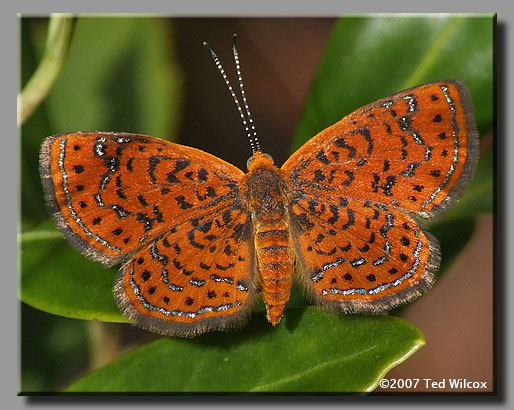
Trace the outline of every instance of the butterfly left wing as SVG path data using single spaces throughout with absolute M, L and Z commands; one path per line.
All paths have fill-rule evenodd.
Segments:
M 160 238 L 141 249 L 121 269 L 115 285 L 115 292 L 120 310 L 134 323 L 146 329 L 166 335 L 193 336 L 215 329 L 223 330 L 244 325 L 250 315 L 254 293 L 253 280 L 255 274 L 254 249 L 251 235 L 253 231 L 250 216 L 239 203 L 220 212 L 206 215 L 179 225 Z
M 41 174 L 47 201 L 59 228 L 70 242 L 87 257 L 109 265 L 125 262 L 115 286 L 115 291 L 120 308 L 135 324 L 165 334 L 191 336 L 213 329 L 224 329 L 242 324 L 249 315 L 254 273 L 253 243 L 250 238 L 251 220 L 244 204 L 245 188 L 241 183 L 243 172 L 222 160 L 199 150 L 143 135 L 122 133 L 81 132 L 50 137 L 43 144 L 41 154 Z
M 70 243 L 86 256 L 109 266 L 123 262 L 137 250 L 158 236 L 177 225 L 230 206 L 241 199 L 241 194 L 239 182 L 243 175 L 242 171 L 220 159 L 199 150 L 144 135 L 121 133 L 91 132 L 79 132 L 53 136 L 46 139 L 41 148 L 40 171 L 47 203 L 59 228 Z

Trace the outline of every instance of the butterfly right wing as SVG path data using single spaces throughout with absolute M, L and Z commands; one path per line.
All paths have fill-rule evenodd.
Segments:
M 431 218 L 459 198 L 474 172 L 478 154 L 478 139 L 470 96 L 464 84 L 457 80 L 444 80 L 406 90 L 363 107 L 318 134 L 297 150 L 282 167 L 289 177 L 291 189 L 290 206 L 297 256 L 304 285 L 319 303 L 337 305 L 350 312 L 379 312 L 415 298 L 432 286 L 439 259 L 439 247 L 436 240 L 420 227 L 415 217 Z
M 430 218 L 439 213 L 460 198 L 475 169 L 478 157 L 478 138 L 470 95 L 465 85 L 457 80 L 442 80 L 403 91 L 360 108 L 314 136 L 295 152 L 281 168 L 290 176 L 291 189 L 314 196 L 362 198 L 386 205 L 391 205 L 416 214 L 424 218 Z
M 337 307 L 348 313 L 379 313 L 417 298 L 432 286 L 439 263 L 439 247 L 436 239 L 421 228 L 410 215 L 396 208 L 375 203 L 371 201 L 341 197 L 328 198 L 298 195 L 291 199 L 291 224 L 300 280 L 310 296 L 320 305 Z

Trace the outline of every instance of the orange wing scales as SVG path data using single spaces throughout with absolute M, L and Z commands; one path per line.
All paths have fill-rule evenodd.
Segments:
M 293 200 L 292 211 L 300 228 L 295 239 L 297 243 L 300 269 L 304 276 L 305 285 L 315 300 L 320 304 L 337 305 L 347 312 L 376 313 L 415 298 L 428 289 L 434 281 L 434 272 L 438 269 L 439 255 L 437 243 L 432 237 L 419 228 L 414 220 L 403 212 L 366 200 L 361 200 L 341 198 L 323 202 L 309 197 Z
M 458 198 L 472 175 L 477 161 L 478 139 L 469 95 L 464 85 L 454 79 L 425 85 L 401 92 L 360 109 L 318 134 L 292 155 L 282 168 L 289 176 L 294 195 L 290 200 L 295 230 L 296 253 L 305 287 L 319 304 L 335 305 L 348 312 L 366 312 L 377 313 L 414 299 L 429 289 L 434 281 L 440 258 L 438 242 L 420 227 L 414 217 L 432 217 Z
M 445 83 L 434 83 L 408 90 L 369 105 L 356 111 L 314 137 L 296 152 L 282 167 L 290 176 L 293 189 L 329 197 L 336 193 L 350 197 L 366 198 L 377 202 L 396 206 L 424 217 L 430 217 L 458 198 L 474 170 L 478 153 L 478 140 L 468 92 L 461 83 L 453 81 Z
M 123 267 L 118 278 L 115 290 L 121 310 L 136 323 L 142 323 L 149 329 L 166 333 L 162 326 L 162 320 L 174 321 L 171 334 L 190 335 L 193 328 L 196 334 L 215 328 L 221 329 L 239 326 L 244 323 L 249 315 L 249 297 L 251 297 L 254 266 L 253 248 L 250 244 L 251 227 L 248 214 L 240 209 L 233 209 L 229 218 L 227 211 L 212 217 L 205 218 L 201 223 L 188 222 L 136 253 L 128 264 Z
M 225 163 L 208 172 L 201 162 L 215 158 L 210 155 L 161 140 L 139 135 L 104 133 L 79 133 L 53 137 L 46 140 L 42 150 L 42 174 L 49 202 L 58 224 L 73 244 L 88 256 L 108 265 L 116 264 L 126 259 L 127 255 L 174 226 L 191 219 L 193 214 L 196 218 L 223 208 L 240 197 L 237 181 L 242 175 L 241 171 Z M 231 174 L 235 169 L 239 174 L 235 179 Z
M 47 201 L 56 223 L 71 244 L 88 257 L 109 266 L 124 262 L 113 289 L 121 311 L 136 325 L 166 335 L 193 336 L 210 330 L 240 327 L 248 320 L 257 285 L 261 288 L 268 319 L 274 326 L 280 321 L 289 298 L 296 264 L 300 284 L 318 305 L 335 306 L 347 313 L 379 313 L 417 298 L 432 286 L 440 260 L 438 241 L 418 225 L 417 218 L 431 218 L 459 198 L 475 169 L 478 153 L 478 140 L 471 102 L 466 86 L 456 80 L 444 80 L 404 91 L 357 110 L 312 138 L 290 157 L 280 169 L 275 167 L 270 156 L 257 151 L 250 160 L 247 174 L 220 159 L 196 149 L 142 135 L 118 133 L 75 133 L 48 137 L 41 150 L 41 175 Z

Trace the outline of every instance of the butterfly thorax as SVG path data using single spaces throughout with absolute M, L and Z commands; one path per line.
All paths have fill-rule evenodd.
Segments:
M 267 310 L 267 318 L 274 326 L 280 321 L 286 304 L 289 300 L 294 270 L 294 259 L 292 250 L 287 211 L 286 194 L 287 189 L 286 180 L 282 175 L 281 170 L 273 166 L 272 159 L 264 154 L 256 153 L 249 167 L 248 180 L 248 203 L 254 226 L 256 257 L 263 297 Z

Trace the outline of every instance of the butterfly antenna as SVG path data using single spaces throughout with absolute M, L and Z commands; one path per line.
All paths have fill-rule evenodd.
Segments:
M 251 145 L 253 143 L 257 151 L 261 151 L 259 141 L 257 135 L 256 129 L 253 121 L 247 101 L 244 89 L 244 85 L 240 68 L 240 63 L 237 48 L 237 34 L 234 34 L 232 39 L 233 41 L 232 45 L 233 53 L 238 79 L 240 89 L 243 103 L 250 126 L 252 136 L 249 135 Z
M 214 51 L 207 42 L 203 42 L 204 47 L 209 51 L 213 59 L 215 64 L 223 78 L 230 93 L 237 107 L 239 113 L 253 152 L 254 153 L 260 150 L 259 142 L 256 136 L 255 128 L 252 120 L 250 116 L 248 122 L 243 112 L 242 108 L 236 95 L 233 89 L 223 68 L 219 59 Z M 242 98 L 245 105 L 246 112 L 249 114 L 244 93 L 242 91 Z M 238 75 L 240 79 L 240 86 L 241 88 L 242 80 L 240 76 L 238 60 L 236 60 L 236 66 L 238 70 Z M 254 136 L 251 132 L 248 123 L 250 123 Z M 235 58 L 236 58 L 237 53 L 236 51 Z

